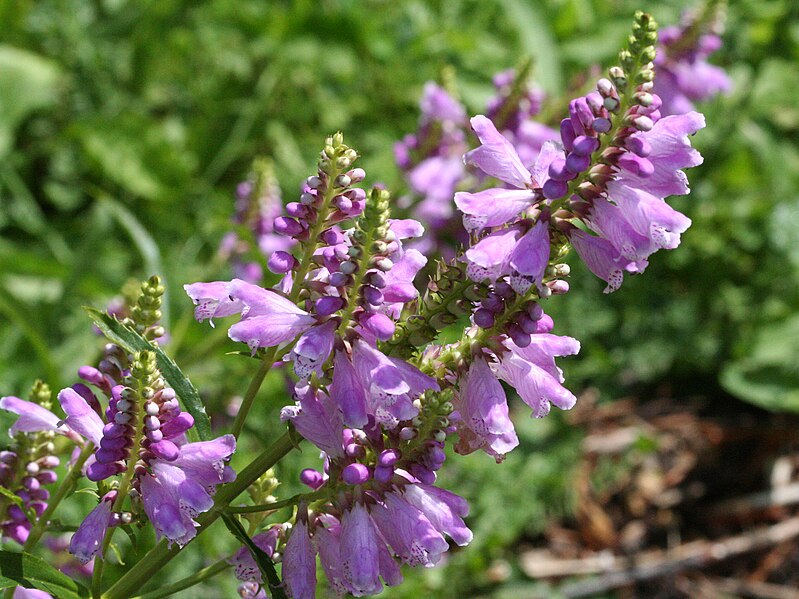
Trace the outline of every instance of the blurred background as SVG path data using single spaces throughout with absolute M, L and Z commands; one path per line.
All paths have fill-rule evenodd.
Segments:
M 215 0 L 12 0 L 0 2 L 0 374 L 0 394 L 23 395 L 39 376 L 56 389 L 74 382 L 77 366 L 95 362 L 102 344 L 80 306 L 108 307 L 131 280 L 159 273 L 168 285 L 165 325 L 172 335 L 166 348 L 195 383 L 224 427 L 225 405 L 245 388 L 253 364 L 229 353 L 238 349 L 219 328 L 196 324 L 182 285 L 232 276 L 217 248 L 231 225 L 236 184 L 247 177 L 256 156 L 271 157 L 285 201 L 294 201 L 301 181 L 312 172 L 325 135 L 339 130 L 362 155 L 368 183 L 383 182 L 400 196 L 406 186 L 394 162 L 392 144 L 417 127 L 422 86 L 450 69 L 469 114 L 480 112 L 493 92 L 492 75 L 532 57 L 533 79 L 563 115 L 573 82 L 614 63 L 637 8 L 650 10 L 661 25 L 674 24 L 692 3 L 589 0 L 403 2 Z M 533 421 L 518 413 L 520 447 L 500 466 L 487 456 L 453 457 L 443 471 L 445 485 L 471 500 L 474 543 L 431 571 L 407 571 L 405 585 L 385 592 L 387 597 L 711 597 L 718 596 L 795 597 L 799 566 L 797 510 L 799 474 L 799 252 L 799 4 L 790 0 L 735 0 L 729 8 L 722 49 L 711 59 L 733 79 L 733 92 L 699 106 L 709 125 L 692 140 L 706 161 L 689 172 L 693 192 L 670 202 L 694 221 L 678 250 L 655 255 L 645 276 L 628 278 L 621 290 L 607 297 L 600 282 L 575 263 L 569 294 L 548 306 L 558 332 L 581 340 L 581 356 L 563 361 L 569 387 L 581 398 L 575 411 Z M 283 381 L 275 375 L 269 381 L 240 462 L 280 428 L 274 413 L 284 400 Z M 231 543 L 224 534 L 205 536 L 163 574 L 173 580 L 219 557 Z M 185 597 L 236 596 L 232 576 L 221 576 Z M 316 465 L 316 455 L 301 455 L 279 469 L 288 495 L 300 462 Z

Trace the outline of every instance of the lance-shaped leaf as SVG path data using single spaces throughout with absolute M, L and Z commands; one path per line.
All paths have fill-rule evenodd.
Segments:
M 85 307 L 86 311 L 97 326 L 109 340 L 119 345 L 129 352 L 147 350 L 155 353 L 158 367 L 166 380 L 176 393 L 183 403 L 186 409 L 194 418 L 195 426 L 188 431 L 190 436 L 195 430 L 199 440 L 206 441 L 212 439 L 210 420 L 197 390 L 172 359 L 164 353 L 160 347 L 155 346 L 135 331 L 108 314 L 93 308 Z
M 26 588 L 35 588 L 46 592 L 60 599 L 78 599 L 90 597 L 88 590 L 43 560 L 30 554 L 7 551 L 0 551 L 0 588 L 11 588 L 19 586 Z
M 272 599 L 287 599 L 285 592 L 272 560 L 262 549 L 255 544 L 253 540 L 249 537 L 236 517 L 226 512 L 222 512 L 222 518 L 231 534 L 245 546 L 246 546 L 251 553 L 261 572 L 263 579 L 267 581 Z

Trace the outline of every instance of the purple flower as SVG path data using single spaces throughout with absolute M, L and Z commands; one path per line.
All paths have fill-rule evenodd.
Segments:
M 247 547 L 243 546 L 232 556 L 226 561 L 233 566 L 236 578 L 242 581 L 251 581 L 259 583 L 263 583 L 261 571 L 251 553 Z M 266 531 L 258 534 L 252 537 L 254 544 L 262 550 L 271 558 L 275 551 L 277 543 L 281 530 L 280 524 L 271 527 Z
M 349 358 L 344 351 L 336 351 L 333 366 L 332 382 L 328 389 L 331 398 L 338 406 L 342 413 L 344 425 L 361 429 L 368 421 L 366 393 Z
M 691 112 L 686 114 L 665 117 L 657 121 L 650 131 L 632 134 L 631 139 L 646 142 L 650 149 L 646 158 L 654 168 L 652 175 L 645 176 L 624 170 L 619 173 L 617 180 L 627 186 L 644 191 L 659 198 L 663 198 L 673 195 L 684 195 L 689 193 L 687 177 L 680 169 L 701 165 L 703 160 L 699 152 L 691 147 L 689 136 L 705 126 L 705 120 L 702 114 Z
M 591 272 L 608 283 L 603 293 L 609 293 L 618 289 L 623 281 L 623 272 L 631 262 L 623 258 L 611 242 L 606 239 L 589 234 L 577 228 L 573 228 L 567 233 L 570 243 Z
M 30 589 L 19 586 L 14 589 L 13 599 L 54 599 L 51 595 L 46 592 L 40 590 L 34 589 Z
M 18 415 L 18 419 L 14 423 L 9 430 L 9 435 L 13 436 L 21 432 L 25 433 L 49 431 L 67 435 L 68 429 L 60 421 L 58 417 L 49 410 L 38 404 L 12 396 L 0 397 L 0 408 Z
M 58 397 L 59 402 L 67 417 L 64 422 L 73 430 L 89 440 L 97 446 L 99 446 L 103 433 L 103 423 L 100 417 L 89 405 L 84 397 L 80 395 L 72 388 L 68 387 L 59 392 Z
M 356 596 L 360 596 L 379 593 L 382 589 L 379 577 L 380 569 L 378 547 L 382 542 L 377 533 L 366 509 L 362 504 L 356 502 L 351 509 L 343 514 L 341 520 L 340 543 L 344 550 L 341 554 L 341 570 L 351 592 Z
M 459 442 L 456 448 L 459 453 L 466 454 L 481 448 L 498 460 L 518 445 L 518 439 L 508 413 L 508 407 L 504 390 L 484 358 L 478 356 L 472 363 L 468 371 L 459 381 L 459 391 L 455 404 L 460 416 L 458 423 Z
M 550 254 L 550 246 L 548 222 L 540 218 L 535 225 L 519 239 L 510 255 L 509 264 L 518 274 L 523 276 L 541 288 L 543 284 L 543 277 L 549 262 Z
M 441 556 L 448 548 L 448 544 L 442 535 L 422 512 L 395 493 L 386 493 L 383 502 L 372 507 L 371 516 L 381 534 L 401 560 L 411 566 L 420 566 L 431 567 L 439 561 Z
M 196 303 L 195 317 L 198 322 L 208 319 L 213 327 L 213 318 L 229 316 L 240 313 L 244 308 L 243 303 L 230 297 L 229 289 L 230 281 L 218 281 L 207 283 L 197 283 L 184 285 L 184 289 L 189 297 Z
M 573 407 L 576 402 L 575 396 L 562 385 L 564 378 L 562 372 L 555 364 L 554 357 L 578 354 L 580 347 L 579 342 L 571 337 L 557 336 L 547 333 L 532 334 L 530 344 L 524 348 L 517 346 L 512 340 L 506 340 L 504 344 L 511 351 L 501 357 L 498 376 L 515 388 L 524 402 L 532 408 L 534 417 L 543 417 L 549 413 L 551 403 L 564 410 Z
M 300 434 L 332 457 L 343 456 L 342 434 L 343 430 L 342 413 L 335 402 L 323 392 L 315 389 L 309 385 L 295 385 L 295 406 L 286 406 L 281 411 L 281 420 L 286 421 L 290 420 Z
M 414 418 L 418 413 L 418 409 L 413 406 L 413 400 L 428 389 L 440 389 L 435 380 L 425 375 L 414 367 L 401 360 L 389 358 L 363 340 L 357 340 L 353 345 L 352 362 L 362 387 L 366 392 L 369 406 L 378 423 L 387 428 L 394 428 L 401 421 Z
M 283 557 L 282 577 L 290 597 L 294 599 L 314 599 L 316 592 L 316 567 L 315 552 L 308 530 L 308 525 L 303 519 L 298 518 L 287 541 Z
M 470 543 L 473 537 L 472 531 L 465 524 L 462 518 L 467 516 L 469 512 L 468 502 L 455 494 L 443 489 L 419 483 L 407 485 L 403 488 L 403 498 L 425 515 L 434 528 L 449 536 L 457 545 L 464 546 Z
M 529 171 L 522 162 L 512 144 L 501 134 L 497 130 L 491 120 L 482 115 L 477 115 L 470 120 L 472 127 L 482 145 L 464 155 L 464 162 L 475 166 L 490 176 L 507 183 L 518 189 L 528 189 L 534 186 L 534 182 Z
M 477 282 L 487 280 L 494 282 L 501 277 L 510 273 L 510 260 L 517 243 L 520 231 L 515 226 L 493 232 L 466 251 L 465 256 L 468 262 L 466 273 L 469 278 Z
M 254 351 L 260 347 L 271 347 L 292 340 L 299 334 L 310 328 L 316 321 L 312 316 L 278 293 L 250 284 L 238 279 L 233 279 L 227 289 L 230 297 L 241 302 L 244 307 L 242 311 L 242 320 L 229 328 L 229 337 L 235 341 L 244 342 Z
M 321 374 L 321 367 L 327 359 L 332 351 L 337 323 L 333 321 L 328 321 L 322 324 L 308 329 L 298 340 L 291 353 L 291 357 L 294 361 L 294 370 L 298 377 L 304 379 L 308 377 L 314 372 Z
M 112 519 L 112 506 L 117 495 L 117 491 L 111 491 L 104 496 L 96 507 L 88 514 L 72 537 L 69 546 L 69 550 L 81 564 L 86 564 L 98 554 L 102 557 L 102 543 Z

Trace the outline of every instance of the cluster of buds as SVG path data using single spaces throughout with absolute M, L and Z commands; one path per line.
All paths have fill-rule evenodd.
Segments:
M 12 493 L 18 498 L 16 502 L 4 495 L 0 497 L 0 531 L 4 537 L 24 545 L 33 523 L 46 510 L 49 491 L 44 487 L 56 483 L 57 477 L 55 470 L 61 460 L 55 456 L 54 433 L 50 431 L 33 431 L 22 428 L 12 429 L 13 442 L 9 449 L 0 451 L 0 485 Z M 28 401 L 48 411 L 51 404 L 51 393 L 49 387 L 41 381 L 36 381 L 30 393 Z M 16 398 L 4 397 L 0 402 L 0 407 L 13 410 Z
M 255 159 L 250 177 L 237 186 L 235 194 L 235 210 L 232 219 L 235 228 L 224 237 L 220 245 L 219 254 L 222 259 L 230 261 L 237 277 L 252 283 L 260 281 L 263 274 L 260 260 L 252 260 L 253 251 L 257 249 L 263 257 L 267 257 L 278 251 L 289 250 L 294 240 L 278 234 L 274 230 L 274 219 L 282 213 L 283 207 L 281 194 L 271 161 L 264 159 Z
M 319 160 L 317 174 L 310 177 L 305 181 L 299 202 L 291 202 L 286 205 L 285 210 L 288 216 L 280 216 L 274 219 L 274 231 L 301 242 L 308 242 L 312 245 L 321 241 L 320 236 L 335 223 L 358 216 L 363 210 L 365 205 L 365 193 L 363 189 L 352 186 L 365 178 L 365 171 L 360 168 L 352 168 L 353 163 L 357 160 L 357 152 L 343 143 L 343 136 L 339 133 L 328 138 Z M 270 270 L 278 274 L 285 274 L 298 266 L 292 255 L 285 251 L 279 251 L 272 254 L 268 263 Z

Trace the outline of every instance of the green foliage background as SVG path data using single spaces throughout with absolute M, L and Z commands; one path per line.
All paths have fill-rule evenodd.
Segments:
M 285 198 L 293 198 L 312 165 L 325 134 L 341 129 L 361 153 L 370 183 L 380 181 L 401 192 L 401 179 L 393 164 L 392 143 L 416 127 L 421 87 L 448 66 L 454 67 L 462 97 L 472 113 L 480 112 L 491 93 L 491 75 L 532 55 L 537 83 L 558 98 L 574 76 L 597 64 L 608 67 L 622 43 L 636 8 L 650 9 L 661 24 L 674 23 L 689 3 L 586 0 L 331 1 L 193 0 L 21 0 L 0 2 L 0 321 L 0 394 L 24 394 L 35 378 L 43 377 L 56 389 L 74 382 L 77 366 L 95 361 L 102 344 L 80 306 L 104 307 L 130 278 L 162 273 L 169 287 L 165 323 L 173 338 L 167 350 L 200 389 L 212 414 L 245 388 L 252 363 L 223 353 L 236 349 L 223 330 L 194 324 L 182 284 L 231 276 L 215 255 L 232 210 L 232 191 L 257 154 L 273 157 Z M 799 67 L 799 6 L 790 0 L 741 0 L 731 3 L 724 47 L 714 60 L 733 75 L 734 93 L 703 106 L 709 126 L 694 139 L 706 162 L 689 173 L 694 193 L 672 203 L 694 220 L 678 251 L 658 253 L 644 277 L 631 278 L 612 296 L 601 295 L 602 284 L 575 263 L 570 294 L 550 306 L 559 332 L 582 340 L 582 356 L 566 364 L 571 389 L 597 387 L 605 399 L 666 381 L 678 396 L 693 392 L 728 393 L 771 409 L 799 411 L 799 136 Z M 579 436 L 556 416 L 529 422 L 519 410 L 520 447 L 499 467 L 484 455 L 450 460 L 444 480 L 473 503 L 474 545 L 454 554 L 446 568 L 408 573 L 409 582 L 389 596 L 512 597 L 533 590 L 516 569 L 512 554 L 519 541 L 542 530 L 549 515 L 570 510 L 570 469 L 578 453 Z M 239 462 L 278 429 L 274 412 L 285 396 L 280 378 L 270 379 Z M 172 580 L 218 557 L 233 543 L 222 533 L 208 535 L 166 572 Z M 233 596 L 235 584 L 223 577 L 186 597 Z M 512 576 L 501 586 L 491 582 L 489 566 L 508 560 Z M 316 463 L 308 451 L 278 471 L 293 481 L 298 462 Z M 66 521 L 79 519 L 79 498 L 67 503 Z

